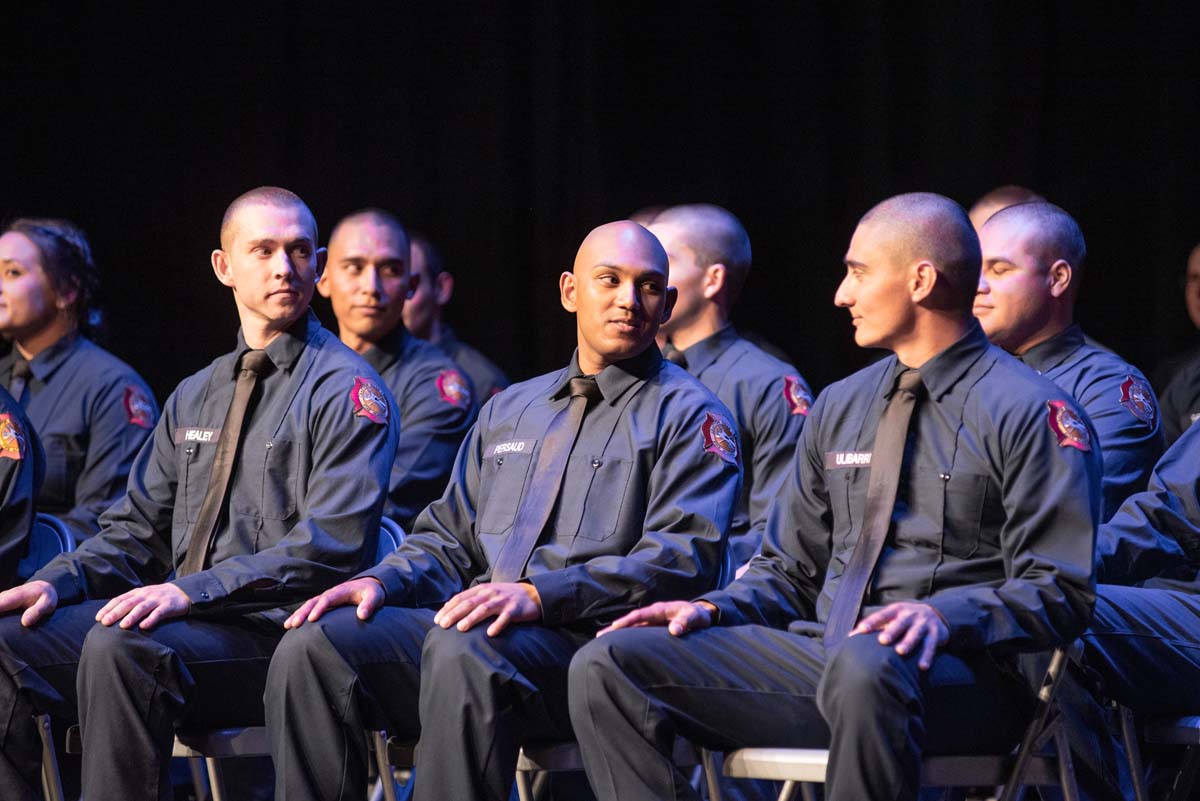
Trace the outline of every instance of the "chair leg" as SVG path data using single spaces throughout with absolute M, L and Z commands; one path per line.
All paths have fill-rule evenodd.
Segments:
M 1064 801 L 1081 801 L 1077 783 L 1074 774 L 1070 746 L 1065 728 L 1056 722 L 1054 730 L 1054 742 L 1061 788 L 1063 795 Z
M 1168 795 L 1168 801 L 1185 801 L 1190 798 L 1197 774 L 1200 769 L 1200 746 L 1189 746 L 1185 752 L 1179 773 Z
M 378 730 L 369 732 L 375 756 L 380 785 L 384 801 L 397 801 L 396 788 L 392 768 L 388 760 L 387 749 L 387 735 L 385 731 Z
M 1120 726 L 1122 741 L 1126 755 L 1126 759 L 1134 794 L 1135 801 L 1149 801 L 1145 780 L 1144 766 L 1141 759 L 1139 741 L 1132 711 L 1123 705 L 1116 705 Z
M 533 797 L 533 793 L 530 781 L 530 772 L 518 770 L 515 777 L 519 801 L 532 801 Z
M 206 757 L 205 762 L 207 770 L 211 792 L 212 801 L 227 801 L 226 790 L 223 779 L 223 775 L 218 758 Z
M 707 785 L 709 801 L 722 801 L 719 778 L 720 774 L 717 769 L 715 756 L 713 752 L 708 749 L 700 749 L 700 754 L 702 770 Z
M 197 757 L 192 757 L 187 759 L 192 780 L 196 801 L 211 801 L 211 793 L 204 767 L 204 759 Z
M 778 797 L 778 801 L 793 801 L 799 783 L 794 781 L 789 780 L 784 782 L 782 789 Z
M 64 797 L 56 752 L 53 741 L 50 717 L 44 714 L 35 718 L 42 744 L 42 782 L 44 795 L 47 801 L 63 801 Z
M 800 784 L 800 789 L 802 801 L 816 801 L 815 785 L 810 782 L 805 782 Z

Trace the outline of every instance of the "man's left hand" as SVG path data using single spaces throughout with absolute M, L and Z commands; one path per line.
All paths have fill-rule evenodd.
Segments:
M 540 598 L 535 587 L 528 583 L 484 583 L 457 594 L 445 603 L 435 616 L 434 623 L 445 629 L 455 625 L 459 631 L 467 631 L 486 618 L 496 617 L 487 630 L 488 636 L 497 636 L 511 623 L 534 621 L 542 617 Z
M 120 628 L 128 629 L 136 625 L 143 630 L 150 630 L 161 621 L 186 615 L 190 609 L 190 601 L 184 592 L 174 584 L 165 583 L 136 588 L 110 600 L 96 615 L 96 621 L 108 627 L 119 621 Z
M 850 632 L 849 636 L 879 631 L 878 641 L 885 646 L 894 643 L 897 654 L 906 655 L 916 650 L 920 650 L 918 665 L 921 670 L 928 670 L 938 647 L 947 641 L 950 630 L 941 615 L 930 605 L 912 602 L 896 602 L 883 608 L 862 619 Z

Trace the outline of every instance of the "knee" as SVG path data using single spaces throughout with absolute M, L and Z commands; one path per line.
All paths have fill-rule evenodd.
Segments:
M 421 673 L 438 679 L 448 672 L 462 674 L 471 672 L 471 666 L 485 662 L 492 670 L 502 670 L 505 662 L 497 650 L 491 638 L 486 635 L 486 625 L 478 625 L 464 633 L 454 628 L 444 629 L 439 626 L 432 627 L 424 637 L 421 653 Z
M 848 638 L 831 652 L 818 691 L 819 706 L 826 717 L 850 706 L 875 707 L 898 700 L 906 703 L 911 699 L 910 674 L 915 669 L 907 663 L 915 661 L 915 656 L 900 656 L 891 645 L 881 645 L 874 635 L 859 635 Z
M 80 673 L 110 670 L 129 661 L 142 650 L 141 645 L 149 641 L 145 634 L 136 629 L 123 629 L 118 626 L 106 626 L 97 624 L 90 629 L 84 640 L 80 660 Z
M 678 643 L 670 641 L 671 635 L 663 628 L 641 628 L 613 632 L 587 643 L 574 655 L 569 668 L 569 690 L 571 698 L 586 701 L 590 698 L 608 697 L 616 684 L 641 684 L 639 677 L 649 672 L 661 675 L 661 670 L 654 668 L 667 648 Z

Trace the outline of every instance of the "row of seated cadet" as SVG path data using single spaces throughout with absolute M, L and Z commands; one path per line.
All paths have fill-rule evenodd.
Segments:
M 500 392 L 504 381 L 455 341 L 438 315 L 453 286 L 438 257 L 386 212 L 371 208 L 342 219 L 320 251 L 315 237 L 275 237 L 273 252 L 238 251 L 247 229 L 273 231 L 262 217 L 283 210 L 311 222 L 307 207 L 285 190 L 264 187 L 236 200 L 227 213 L 212 266 L 234 295 L 243 324 L 238 350 L 181 384 L 161 412 L 142 379 L 88 339 L 96 272 L 83 233 L 60 220 L 18 220 L 0 238 L 14 348 L 0 365 L 10 393 L 0 397 L 0 467 L 8 468 L 4 509 L 29 530 L 38 511 L 57 513 L 67 537 L 90 542 L 32 575 L 63 603 L 100 602 L 95 620 L 150 625 L 179 613 L 178 601 L 152 600 L 136 582 L 126 595 L 137 547 L 154 551 L 144 583 L 171 582 L 191 610 L 280 609 L 264 660 L 281 635 L 351 598 L 374 609 L 383 601 L 399 640 L 439 639 L 446 624 L 537 621 L 560 632 L 562 668 L 594 633 L 645 604 L 695 596 L 721 582 L 722 565 L 748 565 L 746 582 L 678 613 L 765 626 L 811 621 L 825 636 L 768 645 L 815 665 L 808 698 L 847 636 L 901 602 L 935 609 L 922 643 L 922 670 L 946 639 L 995 649 L 1049 647 L 1080 631 L 1092 559 L 1079 556 L 1095 526 L 1148 486 L 1171 426 L 1144 374 L 1084 335 L 1072 317 L 1086 251 L 1080 228 L 1066 212 L 1036 197 L 1012 198 L 973 221 L 946 199 L 902 195 L 867 214 L 853 238 L 836 304 L 850 309 L 859 345 L 890 348 L 896 356 L 826 390 L 843 404 L 821 404 L 795 369 L 737 335 L 729 320 L 750 268 L 750 241 L 737 217 L 712 205 L 677 206 L 592 232 L 560 286 L 563 306 L 579 318 L 579 347 L 568 368 Z M 918 226 L 938 275 L 925 289 L 967 313 L 925 353 L 898 338 L 895 319 L 869 293 L 869 235 L 895 250 L 893 217 L 957 223 L 951 238 Z M 978 400 L 961 376 L 981 385 L 1009 374 L 1047 418 L 1040 428 L 989 398 L 972 421 L 984 442 L 1038 467 L 1040 494 L 1017 505 L 969 451 L 939 465 L 941 432 L 924 409 L 960 392 L 957 413 Z M 823 587 L 777 566 L 812 544 L 789 543 L 813 488 L 832 505 L 817 521 L 882 520 L 875 545 L 857 524 L 844 529 L 835 558 L 852 593 L 832 571 Z M 1026 555 L 1068 587 L 1008 574 L 1067 606 L 1043 613 L 969 589 L 995 580 L 979 550 L 1001 549 L 1010 560 L 1035 544 Z M 380 589 L 332 589 L 295 612 L 295 604 L 368 563 L 349 541 L 382 513 L 414 532 L 403 549 L 359 578 Z M 610 769 L 619 754 L 589 708 L 574 725 L 607 794 L 644 792 Z M 960 575 L 932 574 L 903 540 L 920 536 L 911 520 L 932 514 L 947 528 L 939 546 Z M 497 794 L 512 770 L 422 771 L 461 796 Z M 360 720 L 312 720 L 288 698 L 272 698 L 268 682 L 267 725 L 331 731 Z M 909 397 L 889 490 L 874 486 L 886 463 L 879 441 L 897 396 Z M 285 587 L 302 527 L 307 540 L 335 555 Z M 314 290 L 331 301 L 343 349 L 322 331 L 307 308 Z M 922 368 L 913 390 L 892 389 L 887 364 Z M 283 771 L 278 792 L 310 796 L 312 775 Z M 21 539 L 9 549 L 14 573 L 30 574 L 36 556 Z M 831 779 L 834 796 L 875 797 L 860 779 Z M 308 417 L 342 401 L 336 439 Z M 316 660 L 312 642 L 283 638 L 288 660 Z M 338 394 L 316 387 L 320 370 L 353 378 Z M 91 769 L 97 785 L 131 788 L 137 778 Z M 658 434 L 647 463 L 635 434 L 643 419 Z M 1015 636 L 979 629 L 979 614 L 1006 619 Z M 564 704 L 547 719 L 509 722 L 562 731 Z M 415 696 L 388 709 L 389 723 L 415 716 Z M 962 601 L 919 605 L 918 584 Z M 755 582 L 787 601 L 764 613 Z M 1017 518 L 1034 520 L 1021 540 L 1003 541 Z M 280 286 L 258 296 L 253 282 L 270 273 Z M 650 264 L 629 279 L 611 264 Z M 911 784 L 904 758 L 888 781 Z M 758 633 L 736 647 L 752 654 L 764 644 Z M 310 676 L 304 698 L 331 688 Z M 292 406 L 298 389 L 313 396 L 303 410 Z M 1077 536 L 1049 535 L 1052 518 Z M 1039 273 L 1041 282 L 1015 281 L 1022 269 Z M 356 761 L 349 746 L 325 759 Z M 1187 399 L 1171 419 L 1191 422 Z M 886 390 L 873 402 L 867 379 Z M 1011 430 L 978 421 L 1007 418 Z M 246 542 L 244 525 L 265 532 Z M 420 607 L 446 602 L 436 616 Z

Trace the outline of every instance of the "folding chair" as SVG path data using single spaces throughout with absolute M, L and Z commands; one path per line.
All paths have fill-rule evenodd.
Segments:
M 1151 717 L 1145 720 L 1141 728 L 1141 739 L 1150 744 L 1186 747 L 1181 764 L 1165 801 L 1184 801 L 1192 797 L 1192 793 L 1200 767 L 1200 716 L 1191 715 L 1179 717 Z M 1123 745 L 1125 749 L 1136 801 L 1148 801 L 1149 795 L 1146 787 L 1140 751 L 1138 731 L 1132 711 L 1120 705 L 1118 709 Z
M 1072 769 L 1065 734 L 1057 718 L 1054 700 L 1068 664 L 1068 648 L 1057 648 L 1052 654 L 1050 664 L 1037 693 L 1033 718 L 1015 752 L 995 755 L 945 756 L 930 755 L 924 758 L 922 766 L 922 784 L 929 786 L 987 787 L 1003 786 L 999 801 L 1017 801 L 1026 785 L 1059 785 L 1065 801 L 1077 801 L 1079 796 Z M 722 772 L 728 777 L 776 780 L 784 782 L 778 801 L 790 801 L 799 788 L 808 801 L 812 798 L 811 784 L 825 782 L 828 751 L 823 749 L 745 748 L 726 753 Z M 721 796 L 713 754 L 706 752 L 702 755 L 711 801 L 720 801 Z M 1037 753 L 1052 740 L 1056 756 L 1042 757 Z

